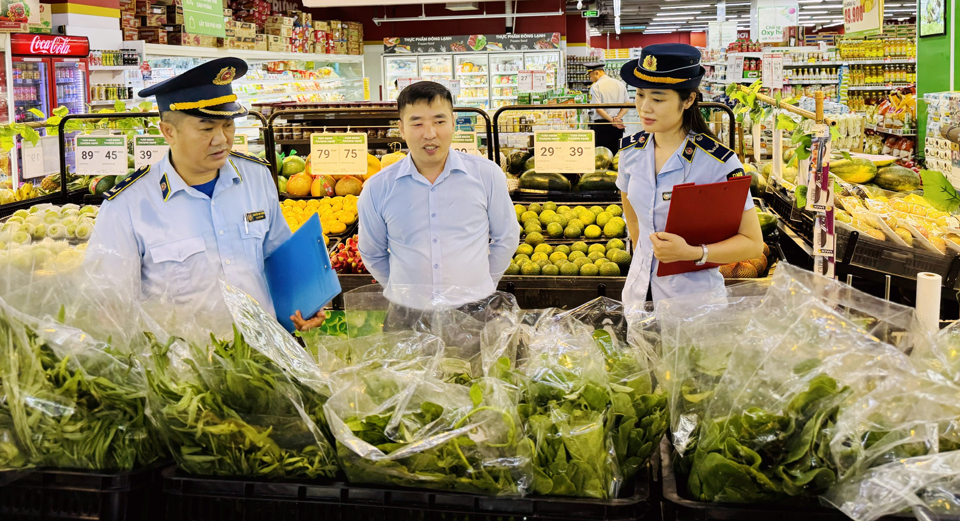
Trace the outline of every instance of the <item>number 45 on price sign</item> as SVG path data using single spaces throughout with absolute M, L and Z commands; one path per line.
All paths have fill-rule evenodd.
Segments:
M 85 176 L 94 175 L 121 175 L 126 173 L 128 164 L 127 151 L 127 141 L 126 136 L 95 137 L 91 136 L 77 136 L 76 141 L 76 160 L 77 174 Z
M 536 131 L 534 137 L 536 171 L 544 173 L 589 173 L 595 170 L 595 156 L 594 131 L 590 130 L 583 131 Z

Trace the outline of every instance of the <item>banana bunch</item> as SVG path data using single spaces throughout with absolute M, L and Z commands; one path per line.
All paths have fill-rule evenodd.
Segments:
M 22 201 L 35 198 L 44 194 L 37 190 L 35 186 L 29 183 L 24 183 L 16 192 L 16 201 Z
M 864 13 L 868 13 L 873 11 L 877 4 L 877 0 L 862 0 L 862 4 L 864 7 Z

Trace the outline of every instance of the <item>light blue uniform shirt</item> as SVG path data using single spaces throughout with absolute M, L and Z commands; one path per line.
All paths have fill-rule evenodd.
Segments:
M 637 305 L 645 301 L 648 287 L 651 287 L 654 301 L 695 293 L 705 292 L 721 288 L 724 282 L 717 268 L 663 277 L 656 276 L 659 262 L 654 256 L 650 235 L 665 229 L 673 186 L 685 183 L 708 184 L 726 181 L 730 177 L 743 174 L 743 166 L 733 151 L 704 134 L 690 134 L 687 140 L 664 164 L 659 174 L 656 173 L 654 137 L 644 131 L 622 139 L 617 186 L 627 197 L 637 216 L 640 236 L 632 239 L 636 247 L 622 296 L 623 303 L 628 306 Z M 753 201 L 748 197 L 744 208 L 745 212 L 753 207 Z M 702 215 L 701 219 L 710 220 L 710 215 Z
M 266 311 L 273 314 L 274 309 L 264 273 L 264 260 L 291 236 L 291 231 L 282 217 L 276 189 L 270 172 L 259 160 L 233 153 L 221 169 L 211 198 L 187 185 L 174 169 L 167 154 L 161 161 L 132 175 L 108 193 L 96 221 L 95 231 L 88 248 L 87 262 L 102 262 L 107 270 L 117 258 L 139 260 L 139 278 L 143 298 L 163 297 L 204 310 L 214 309 L 222 299 L 218 282 L 221 278 L 255 298 Z
M 483 157 L 461 153 L 451 149 L 442 172 L 432 186 L 418 171 L 410 155 L 367 180 L 358 202 L 360 255 L 367 269 L 384 287 L 384 294 L 391 302 L 418 309 L 430 308 L 430 300 L 443 293 L 443 304 L 459 305 L 486 297 L 494 292 L 518 245 L 520 231 L 502 170 L 494 163 Z

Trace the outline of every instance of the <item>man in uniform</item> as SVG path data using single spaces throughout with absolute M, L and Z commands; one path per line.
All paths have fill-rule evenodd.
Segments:
M 605 72 L 603 63 L 596 62 L 585 65 L 589 71 L 589 78 L 592 83 L 590 91 L 590 104 L 623 104 L 629 102 L 625 85 L 621 82 L 608 76 Z M 620 140 L 623 136 L 625 127 L 622 117 L 627 113 L 627 109 L 620 109 L 615 116 L 610 111 L 603 109 L 591 110 L 591 123 L 590 127 L 595 133 L 595 146 L 603 146 L 615 154 L 618 149 Z
M 141 97 L 156 96 L 161 117 L 160 128 L 171 150 L 156 164 L 138 170 L 106 193 L 88 252 L 88 262 L 102 262 L 100 269 L 112 269 L 112 277 L 122 276 L 122 266 L 111 266 L 111 262 L 130 263 L 140 271 L 126 273 L 139 283 L 143 298 L 162 297 L 201 313 L 213 311 L 222 300 L 218 285 L 221 278 L 252 296 L 268 313 L 276 315 L 264 271 L 264 261 L 292 235 L 281 214 L 277 190 L 265 160 L 232 151 L 235 129 L 234 119 L 248 114 L 232 91 L 232 82 L 246 73 L 248 64 L 238 58 L 220 58 L 138 92 Z M 324 314 L 307 321 L 298 313 L 290 319 L 302 330 L 321 324 Z

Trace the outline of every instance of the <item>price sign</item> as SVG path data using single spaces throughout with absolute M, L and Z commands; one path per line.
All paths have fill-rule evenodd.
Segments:
M 778 53 L 774 54 L 770 54 L 764 53 L 761 66 L 762 70 L 762 82 L 763 86 L 773 89 L 779 89 L 783 88 L 783 55 Z
M 128 164 L 127 151 L 127 141 L 126 136 L 112 136 L 106 137 L 96 136 L 77 136 L 76 141 L 76 160 L 77 174 L 86 176 L 97 175 L 121 175 L 126 173 Z
M 450 91 L 452 96 L 455 97 L 459 96 L 461 92 L 461 80 L 457 79 L 452 80 L 450 79 L 439 79 L 437 82 L 443 85 Z
M 536 131 L 534 137 L 535 150 L 534 154 L 538 172 L 549 173 L 589 173 L 595 170 L 595 156 L 594 131 L 590 130 L 583 131 L 566 131 L 562 132 L 550 131 Z
M 367 133 L 342 133 L 338 134 L 326 133 L 311 134 L 311 162 L 312 172 L 316 174 L 333 175 L 364 175 L 367 171 Z
M 134 145 L 135 168 L 139 169 L 156 163 L 160 161 L 169 149 L 169 146 L 162 136 L 149 135 L 145 136 L 135 136 Z
M 248 144 L 248 140 L 246 135 L 235 135 L 232 150 L 239 153 L 248 154 L 249 152 Z
M 727 77 L 728 80 L 739 80 L 743 78 L 744 62 L 744 56 L 728 56 Z
M 468 154 L 479 155 L 477 143 L 477 136 L 475 132 L 457 132 L 453 134 L 452 148 L 460 152 Z
M 519 92 L 543 92 L 547 90 L 547 75 L 546 71 L 518 71 L 518 88 Z
M 400 92 L 405 88 L 413 84 L 424 80 L 423 78 L 416 77 L 412 78 L 397 78 L 397 87 Z
M 851 37 L 858 37 L 867 36 L 880 33 L 882 29 L 884 14 L 884 4 L 883 0 L 879 0 L 867 2 L 860 0 L 843 0 L 843 6 L 845 35 Z

